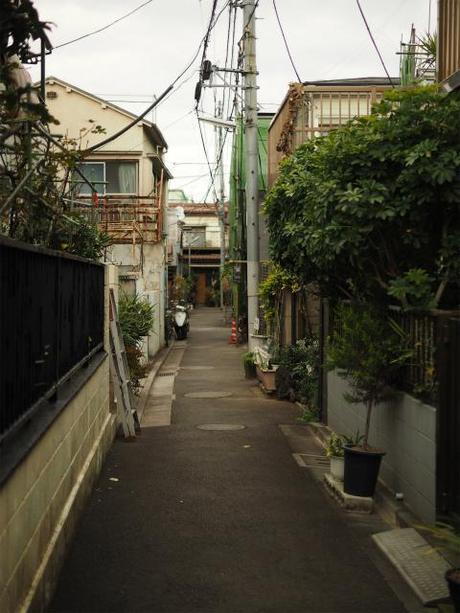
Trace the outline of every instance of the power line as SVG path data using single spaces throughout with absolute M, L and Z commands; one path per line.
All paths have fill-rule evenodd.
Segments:
M 201 48 L 206 38 L 206 34 L 201 40 L 195 53 L 192 58 L 186 66 L 173 81 L 152 104 L 148 106 L 146 110 L 135 118 L 126 126 L 114 134 L 90 147 L 86 151 L 86 153 L 96 150 L 114 140 L 136 125 L 140 121 L 152 110 L 157 106 L 165 99 L 167 99 L 168 95 L 174 88 L 176 84 L 181 78 L 191 67 L 198 56 Z M 214 28 L 229 2 L 226 2 L 224 6 L 221 10 L 215 17 L 213 23 L 210 22 L 210 29 Z M 191 75 L 176 88 L 176 93 L 191 77 Z
M 200 136 L 201 141 L 206 160 L 211 180 L 211 187 L 214 185 L 214 178 L 210 162 L 207 151 L 206 144 L 204 139 L 204 135 L 202 129 L 199 118 L 198 109 L 196 108 L 195 110 Z M 211 188 L 207 192 L 204 202 L 205 202 Z
M 273 6 L 276 17 L 280 30 L 286 49 L 289 59 L 296 76 L 299 83 L 303 83 L 300 77 L 292 57 L 290 50 L 283 28 L 279 15 L 275 0 L 273 0 Z
M 372 42 L 375 49 L 390 83 L 393 88 L 395 87 L 393 82 L 387 69 L 382 56 L 374 38 L 371 31 L 366 18 L 363 11 L 359 0 L 356 0 L 357 5 L 361 14 L 363 20 Z
M 55 46 L 54 49 L 57 49 L 74 43 L 96 34 L 106 30 L 107 29 L 125 19 L 141 9 L 145 6 L 151 3 L 154 0 L 147 0 L 129 12 L 115 20 L 103 27 L 73 39 Z

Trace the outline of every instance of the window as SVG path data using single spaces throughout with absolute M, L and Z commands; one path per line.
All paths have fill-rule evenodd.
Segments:
M 137 163 L 132 161 L 124 161 L 112 160 L 114 161 L 86 162 L 80 164 L 79 169 L 86 178 L 95 185 L 99 195 L 112 194 L 120 194 L 137 195 L 137 173 L 136 171 Z M 79 183 L 79 193 L 82 195 L 91 195 L 91 188 L 85 183 L 80 183 L 81 177 L 77 176 L 75 180 Z
M 206 226 L 197 226 L 189 227 L 183 229 L 183 247 L 200 248 L 206 246 Z

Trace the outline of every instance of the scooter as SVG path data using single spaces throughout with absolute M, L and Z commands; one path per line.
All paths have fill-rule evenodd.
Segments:
M 182 340 L 186 339 L 189 331 L 189 311 L 187 307 L 179 303 L 174 306 L 172 310 L 173 316 L 173 323 L 176 336 L 177 340 Z

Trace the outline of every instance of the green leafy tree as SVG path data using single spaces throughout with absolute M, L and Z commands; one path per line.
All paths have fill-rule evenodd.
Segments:
M 369 117 L 359 118 L 323 137 L 308 141 L 282 163 L 280 176 L 268 195 L 265 204 L 273 259 L 286 271 L 299 275 L 304 283 L 317 282 L 324 296 L 346 297 L 388 302 L 390 284 L 415 269 L 424 271 L 425 279 L 430 279 L 430 289 L 436 305 L 440 304 L 447 285 L 458 288 L 460 249 L 459 233 L 460 175 L 460 101 L 457 95 L 443 96 L 433 86 L 388 92 Z

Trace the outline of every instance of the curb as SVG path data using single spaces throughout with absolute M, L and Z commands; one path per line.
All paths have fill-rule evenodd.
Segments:
M 146 379 L 141 393 L 136 402 L 136 410 L 139 421 L 141 421 L 153 383 L 158 372 L 166 360 L 174 346 L 175 341 L 173 338 L 168 346 L 161 349 L 157 354 L 153 363 L 153 365 Z

